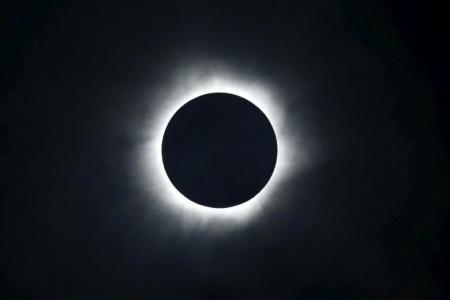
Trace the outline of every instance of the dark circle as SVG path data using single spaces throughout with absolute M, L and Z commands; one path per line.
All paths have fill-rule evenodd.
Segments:
M 192 201 L 205 206 L 219 208 L 231 207 L 245 202 L 254 197 L 268 182 L 274 170 L 277 156 L 277 143 L 275 133 L 268 119 L 260 109 L 244 98 L 235 95 L 223 93 L 213 93 L 200 96 L 188 102 L 179 109 L 171 119 L 165 131 L 162 143 L 162 157 L 165 170 L 173 185 L 186 197 Z

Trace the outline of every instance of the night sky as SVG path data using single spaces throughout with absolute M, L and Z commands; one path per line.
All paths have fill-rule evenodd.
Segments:
M 447 17 L 443 5 L 413 1 L 240 1 L 236 2 L 48 1 L 28 3 L 12 0 L 0 5 L 0 299 L 423 299 L 446 299 L 449 276 L 449 195 L 448 145 L 449 137 L 449 60 L 445 26 Z M 281 181 L 257 214 L 238 226 L 210 221 L 204 223 L 196 214 L 180 216 L 163 203 L 172 200 L 148 191 L 147 186 L 162 184 L 142 171 L 141 153 L 149 138 L 149 128 L 154 128 L 160 105 L 170 105 L 169 96 L 175 88 L 182 95 L 183 86 L 172 82 L 196 82 L 226 71 L 240 81 L 254 81 L 274 94 L 273 105 L 284 108 L 290 151 L 302 158 Z

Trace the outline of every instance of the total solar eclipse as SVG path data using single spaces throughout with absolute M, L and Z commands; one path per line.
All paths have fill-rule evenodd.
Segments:
M 165 171 L 175 188 L 188 199 L 200 205 L 216 208 L 224 208 L 239 205 L 251 199 L 261 191 L 270 179 L 274 170 L 277 158 L 277 142 L 274 130 L 266 115 L 255 105 L 242 97 L 226 93 L 211 93 L 200 96 L 189 101 L 180 108 L 172 117 L 165 130 L 162 143 L 162 157 Z

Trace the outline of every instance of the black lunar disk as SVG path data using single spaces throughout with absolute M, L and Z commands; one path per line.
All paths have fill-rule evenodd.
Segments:
M 247 201 L 256 195 L 268 182 L 275 167 L 277 155 L 277 143 L 275 133 L 268 119 L 260 109 L 244 98 L 235 95 L 224 93 L 213 93 L 200 96 L 188 102 L 177 111 L 170 121 L 165 131 L 162 144 L 162 156 L 165 170 L 173 185 L 185 196 L 192 201 L 205 206 L 219 208 L 231 207 Z

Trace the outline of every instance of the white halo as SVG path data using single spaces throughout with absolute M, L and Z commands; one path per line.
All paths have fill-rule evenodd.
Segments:
M 280 183 L 289 176 L 298 164 L 299 160 L 295 139 L 289 132 L 280 97 L 274 97 L 274 89 L 265 83 L 247 78 L 242 74 L 231 72 L 223 67 L 197 66 L 177 73 L 177 80 L 163 89 L 152 106 L 152 112 L 149 118 L 146 141 L 140 150 L 139 161 L 143 174 L 142 183 L 157 201 L 166 209 L 180 216 L 185 222 L 195 225 L 204 224 L 209 226 L 213 222 L 220 224 L 241 224 L 250 220 L 255 216 L 268 204 L 270 196 L 280 187 Z M 197 97 L 209 93 L 228 93 L 243 97 L 258 107 L 267 117 L 271 123 L 276 135 L 278 147 L 277 161 L 271 178 L 260 192 L 251 199 L 239 205 L 226 208 L 215 208 L 203 206 L 191 201 L 179 192 L 171 182 L 166 173 L 164 168 L 161 149 L 164 132 L 173 115 L 187 102 Z

